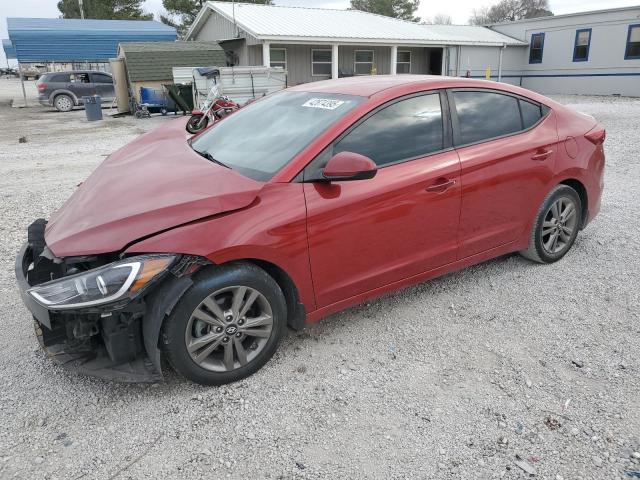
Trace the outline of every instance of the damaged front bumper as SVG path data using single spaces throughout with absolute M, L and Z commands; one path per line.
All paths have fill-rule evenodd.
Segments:
M 183 256 L 161 280 L 142 296 L 123 302 L 117 302 L 85 308 L 59 310 L 43 306 L 27 291 L 34 286 L 28 281 L 34 269 L 34 258 L 42 254 L 41 248 L 29 241 L 23 245 L 16 259 L 15 272 L 21 297 L 34 318 L 36 335 L 41 346 L 54 362 L 76 372 L 119 382 L 155 382 L 163 380 L 159 344 L 160 330 L 165 317 L 169 314 L 182 295 L 192 284 L 190 276 L 196 268 L 207 262 L 197 257 Z

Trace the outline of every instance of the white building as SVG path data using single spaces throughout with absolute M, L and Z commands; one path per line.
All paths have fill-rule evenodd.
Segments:
M 505 45 L 524 50 L 527 43 L 480 26 L 423 25 L 359 11 L 261 5 L 226 2 L 207 2 L 197 17 L 187 34 L 186 40 L 217 41 L 227 51 L 229 59 L 236 65 L 261 65 L 286 68 L 290 85 L 343 76 L 365 74 L 393 74 L 400 73 L 441 75 L 450 70 L 450 48 L 469 47 L 490 49 L 497 57 Z
M 345 76 L 365 74 L 429 74 L 485 78 L 488 71 L 491 79 L 516 84 L 543 93 L 567 93 L 640 96 L 640 6 L 550 17 L 491 25 L 487 27 L 464 25 L 424 25 L 358 11 L 276 6 L 211 1 L 206 3 L 187 33 L 187 40 L 216 41 L 225 49 L 229 64 L 281 67 L 287 70 L 289 85 Z
M 530 46 L 526 49 L 513 50 L 504 62 L 503 80 L 546 94 L 563 93 L 640 96 L 640 6 L 555 16 L 489 25 L 495 31 L 523 41 Z M 479 56 L 474 68 L 482 68 L 485 62 Z M 462 58 L 464 63 L 466 51 Z

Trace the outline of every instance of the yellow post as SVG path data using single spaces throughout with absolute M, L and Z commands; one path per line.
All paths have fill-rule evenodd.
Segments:
M 491 71 L 490 67 L 487 67 L 485 71 L 485 78 L 486 80 L 490 80 L 491 78 Z

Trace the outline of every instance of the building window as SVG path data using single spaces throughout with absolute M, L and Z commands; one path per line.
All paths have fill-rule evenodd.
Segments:
M 281 68 L 285 70 L 287 69 L 287 57 L 285 48 L 270 48 L 270 67 L 275 68 Z
M 640 59 L 640 24 L 630 25 L 628 31 L 626 47 L 625 54 L 625 59 Z
M 574 62 L 584 61 L 588 61 L 590 45 L 591 34 L 592 30 L 590 29 L 580 29 L 576 31 L 573 59 Z
M 312 49 L 312 76 L 330 76 L 332 72 L 332 51 L 329 49 Z
M 529 63 L 531 64 L 538 63 L 542 63 L 543 52 L 544 42 L 544 33 L 536 33 L 531 36 L 530 50 Z
M 411 74 L 411 51 L 398 51 L 397 53 L 396 72 L 399 74 Z
M 372 74 L 374 62 L 374 50 L 356 50 L 354 53 L 354 73 L 357 75 L 368 75 Z

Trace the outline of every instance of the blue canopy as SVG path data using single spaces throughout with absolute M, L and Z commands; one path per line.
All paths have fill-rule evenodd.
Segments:
M 118 43 L 125 42 L 174 41 L 178 38 L 175 28 L 156 21 L 59 19 L 54 18 L 7 18 L 9 38 L 14 48 L 14 57 L 20 62 L 35 62 L 56 61 L 60 62 L 83 61 L 106 61 L 117 56 Z
M 7 39 L 2 39 L 2 46 L 5 53 L 5 55 L 7 59 L 16 59 L 16 52 L 11 40 Z

